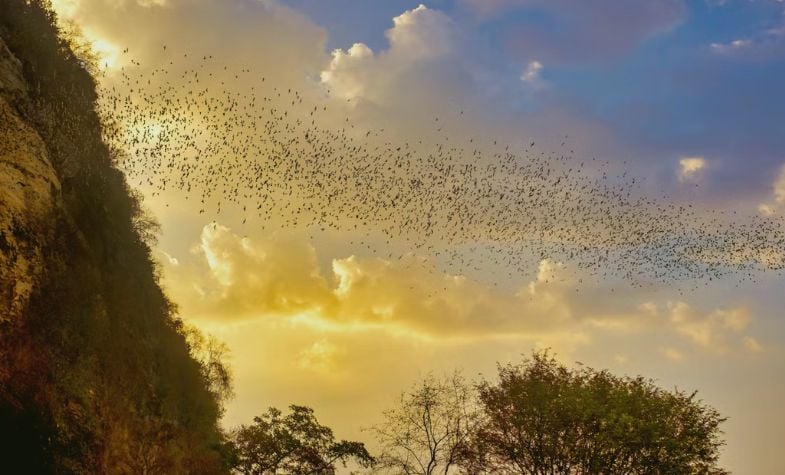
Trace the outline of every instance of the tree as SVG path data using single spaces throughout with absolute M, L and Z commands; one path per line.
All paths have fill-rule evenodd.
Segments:
M 227 345 L 212 335 L 204 335 L 196 326 L 181 324 L 178 320 L 177 325 L 182 325 L 180 330 L 184 336 L 191 356 L 199 365 L 200 371 L 206 387 L 214 396 L 215 401 L 220 405 L 220 410 L 223 415 L 224 403 L 234 396 L 232 373 L 226 362 L 229 351 Z
M 478 419 L 472 388 L 460 374 L 456 373 L 451 378 L 439 379 L 429 376 L 414 386 L 410 392 L 402 394 L 398 406 L 384 413 L 384 422 L 373 428 L 382 450 L 378 463 L 382 467 L 398 473 L 409 475 L 419 474 L 426 475 L 450 473 L 456 469 L 470 437 L 473 433 Z
M 353 460 L 363 467 L 371 466 L 374 460 L 362 443 L 343 440 L 336 442 L 332 430 L 318 423 L 311 408 L 302 406 L 292 405 L 290 414 L 284 416 L 280 410 L 271 407 L 262 417 L 255 417 L 253 425 L 243 426 L 234 432 L 235 469 L 240 473 L 248 475 L 258 475 L 283 473 L 295 475 L 305 475 L 314 474 L 325 475 L 334 474 L 338 461 L 345 466 L 349 460 Z
M 498 383 L 483 382 L 477 387 L 484 414 L 483 422 L 474 435 L 464 463 L 469 473 L 520 474 L 558 473 L 563 474 L 685 474 L 726 473 L 716 466 L 720 446 L 724 445 L 719 427 L 725 419 L 691 393 L 663 390 L 647 379 L 614 376 L 607 372 L 584 367 L 572 370 L 560 364 L 544 351 L 518 365 L 500 366 Z

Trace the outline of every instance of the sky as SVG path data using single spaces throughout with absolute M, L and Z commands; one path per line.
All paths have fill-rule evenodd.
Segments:
M 777 218 L 785 211 L 785 2 L 773 0 L 436 0 L 426 3 L 398 0 L 53 0 L 63 23 L 78 25 L 100 56 L 103 86 L 127 89 L 122 72 L 144 73 L 160 67 L 212 69 L 216 86 L 222 69 L 254 71 L 229 81 L 229 87 L 247 92 L 261 74 L 269 84 L 301 90 L 305 101 L 331 104 L 327 122 L 348 113 L 359 127 L 384 127 L 395 140 L 433 139 L 433 117 L 446 117 L 453 137 L 474 137 L 488 147 L 492 141 L 554 149 L 567 137 L 576 157 L 596 157 L 639 178 L 644 192 L 667 196 L 668 202 Z M 365 247 L 347 230 L 285 227 L 279 222 L 245 218 L 240 207 L 227 206 L 220 216 L 199 213 L 203 205 L 177 190 L 158 191 L 144 185 L 144 171 L 131 176 L 162 228 L 156 248 L 164 286 L 185 320 L 222 339 L 230 348 L 236 396 L 229 402 L 224 422 L 227 427 L 247 422 L 270 406 L 307 405 L 341 437 L 371 441 L 367 429 L 407 386 L 429 372 L 493 376 L 497 362 L 516 362 L 536 348 L 551 348 L 562 361 L 652 377 L 662 386 L 693 389 L 728 418 L 722 464 L 736 473 L 781 474 L 780 451 L 785 443 L 785 409 L 780 402 L 785 386 L 785 286 L 780 275 L 765 273 L 740 283 L 732 276 L 707 282 L 636 287 L 587 276 L 571 262 L 543 258 L 517 273 L 462 272 L 423 249 L 408 249 L 408 243 L 371 235 Z M 390 249 L 407 255 L 403 260 L 390 259 Z M 191 84 L 181 75 L 172 81 L 184 88 Z

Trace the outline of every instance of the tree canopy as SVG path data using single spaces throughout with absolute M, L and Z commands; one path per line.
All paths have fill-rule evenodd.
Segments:
M 724 420 L 717 412 L 697 399 L 695 394 L 677 390 L 667 391 L 656 386 L 653 381 L 639 377 L 621 377 L 583 366 L 571 370 L 545 353 L 535 353 L 521 364 L 499 366 L 497 382 L 482 382 L 478 387 L 478 398 L 485 418 L 473 437 L 467 459 L 468 471 L 478 473 L 515 473 L 524 474 L 547 473 L 580 474 L 617 473 L 639 474 L 650 473 L 721 473 L 716 464 L 722 442 L 719 427 Z
M 281 411 L 275 408 L 269 408 L 265 414 L 254 418 L 253 424 L 242 426 L 236 430 L 233 438 L 235 454 L 234 469 L 244 475 L 259 475 L 283 473 L 295 475 L 305 475 L 314 474 L 327 475 L 335 473 L 338 464 L 345 466 L 351 460 L 363 467 L 370 467 L 375 461 L 362 443 L 344 440 L 336 441 L 331 429 L 320 424 L 317 420 L 312 409 L 304 406 L 291 405 L 289 414 L 284 415 Z
M 374 428 L 380 448 L 379 465 L 397 474 L 422 475 L 459 473 L 478 474 L 562 474 L 577 475 L 602 474 L 725 474 L 717 465 L 720 448 L 724 445 L 720 425 L 726 419 L 691 393 L 660 388 L 651 380 L 640 377 L 622 377 L 580 365 L 574 370 L 560 363 L 546 352 L 536 352 L 520 364 L 499 365 L 496 381 L 481 380 L 473 386 L 458 376 L 440 380 L 430 376 L 401 396 L 399 404 L 385 413 L 383 423 Z

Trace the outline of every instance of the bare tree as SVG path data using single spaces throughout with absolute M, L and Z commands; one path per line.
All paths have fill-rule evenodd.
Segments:
M 379 442 L 381 451 L 377 467 L 406 475 L 427 475 L 456 473 L 462 454 L 479 420 L 472 387 L 458 372 L 440 380 L 431 374 L 402 394 L 398 406 L 385 412 L 383 422 L 372 428 Z

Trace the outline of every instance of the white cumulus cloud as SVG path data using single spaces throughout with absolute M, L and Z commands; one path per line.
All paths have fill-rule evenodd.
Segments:
M 543 64 L 536 60 L 528 63 L 528 64 L 522 73 L 520 77 L 521 81 L 527 84 L 532 85 L 538 85 L 541 81 L 540 74 L 543 69 Z
M 677 174 L 680 181 L 691 181 L 697 179 L 702 171 L 706 168 L 707 162 L 704 157 L 685 157 L 680 159 Z
M 576 290 L 581 276 L 562 263 L 542 259 L 532 279 L 511 290 L 502 291 L 480 281 L 442 271 L 429 258 L 409 254 L 398 260 L 354 256 L 332 258 L 329 268 L 322 267 L 317 251 L 309 241 L 298 235 L 277 233 L 263 238 L 242 238 L 221 225 L 211 224 L 204 227 L 190 263 L 165 261 L 167 287 L 188 315 L 212 321 L 245 321 L 271 318 L 311 323 L 337 330 L 378 329 L 430 338 L 480 339 L 498 337 L 581 336 L 590 339 L 591 334 L 630 335 L 656 331 L 690 343 L 698 350 L 724 354 L 736 348 L 755 348 L 746 338 L 751 319 L 750 310 L 742 306 L 705 311 L 681 301 L 658 303 L 651 301 L 639 302 L 634 294 L 625 295 L 602 287 L 591 288 L 579 294 Z M 322 345 L 314 349 L 305 360 L 311 361 L 324 349 Z
M 778 176 L 775 179 L 772 185 L 772 192 L 771 201 L 759 204 L 758 210 L 762 215 L 769 216 L 775 215 L 785 202 L 785 164 L 780 169 Z
M 365 43 L 356 43 L 347 50 L 337 49 L 332 52 L 332 58 L 327 69 L 321 72 L 321 82 L 329 88 L 332 94 L 345 99 L 358 98 L 380 103 L 402 96 L 399 79 L 422 67 L 424 62 L 439 60 L 453 54 L 455 43 L 455 29 L 451 19 L 442 12 L 421 5 L 416 8 L 405 12 L 393 19 L 393 27 L 385 32 L 389 47 L 375 54 Z M 419 86 L 424 87 L 427 82 L 422 82 Z

